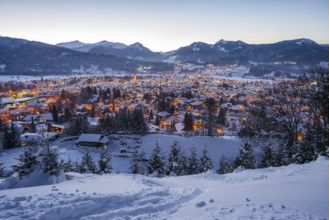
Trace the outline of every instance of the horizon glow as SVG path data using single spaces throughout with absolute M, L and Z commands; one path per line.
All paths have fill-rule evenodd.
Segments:
M 53 44 L 77 40 L 87 43 L 94 43 L 104 40 L 129 44 L 139 42 L 154 51 L 169 51 L 199 41 L 213 44 L 221 39 L 230 40 L 241 40 L 247 43 L 272 43 L 280 41 L 301 38 L 309 38 L 321 44 L 329 43 L 329 1 L 325 0 L 247 0 L 209 0 L 205 1 L 189 0 L 176 1 L 172 0 L 163 1 L 145 0 L 122 0 L 118 1 L 110 0 L 60 0 L 56 1 L 40 0 L 21 1 L 17 0 L 0 0 L 1 11 L 0 16 L 0 35 L 38 41 Z

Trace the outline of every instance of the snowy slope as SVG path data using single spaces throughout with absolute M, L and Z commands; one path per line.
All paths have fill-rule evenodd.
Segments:
M 136 175 L 120 174 L 102 175 L 83 175 L 71 173 L 73 180 L 67 181 L 54 185 L 43 186 L 0 191 L 0 219 L 130 219 L 278 219 L 324 219 L 329 218 L 328 204 L 329 200 L 329 162 L 328 158 L 320 157 L 317 161 L 303 165 L 292 165 L 285 167 L 254 170 L 248 170 L 231 174 L 221 175 L 209 172 L 204 174 L 180 177 L 152 178 Z

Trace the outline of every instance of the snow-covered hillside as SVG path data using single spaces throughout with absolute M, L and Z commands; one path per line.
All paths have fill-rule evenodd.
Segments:
M 329 218 L 328 204 L 329 200 L 329 158 L 321 157 L 316 161 L 308 164 L 300 165 L 292 164 L 286 167 L 249 170 L 224 175 L 220 175 L 210 172 L 198 175 L 177 177 L 153 178 L 137 175 L 122 174 L 96 175 L 70 173 L 73 179 L 58 184 L 0 191 L 0 219 L 86 219 L 199 219 L 312 219 L 325 219 Z

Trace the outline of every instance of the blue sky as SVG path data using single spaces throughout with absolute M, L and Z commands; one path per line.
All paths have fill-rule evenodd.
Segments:
M 270 43 L 288 39 L 309 38 L 319 43 L 329 43 L 329 0 L 323 0 L 193 0 L 90 0 L 0 0 L 0 35 L 39 41 L 53 44 L 75 40 L 92 43 L 104 40 L 129 44 L 139 42 L 155 51 L 169 51 L 196 41 L 201 41 L 209 43 L 214 43 L 221 39 L 230 40 L 240 40 L 250 43 Z

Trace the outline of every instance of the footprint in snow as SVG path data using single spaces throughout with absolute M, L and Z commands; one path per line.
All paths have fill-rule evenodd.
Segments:
M 199 208 L 204 207 L 206 204 L 207 203 L 203 201 L 198 203 L 195 205 Z

